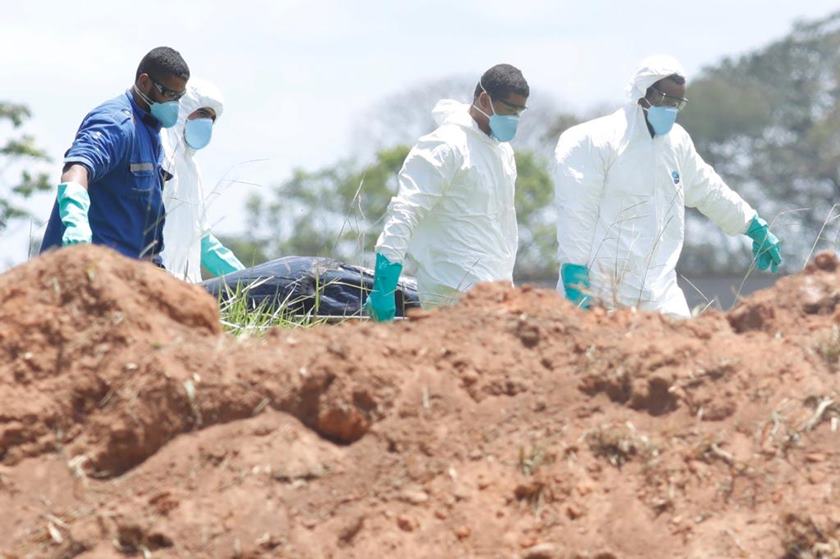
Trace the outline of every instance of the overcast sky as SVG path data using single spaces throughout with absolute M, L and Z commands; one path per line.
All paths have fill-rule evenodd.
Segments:
M 265 188 L 286 178 L 293 167 L 316 168 L 353 153 L 353 133 L 382 99 L 419 84 L 449 76 L 476 76 L 495 63 L 508 62 L 520 67 L 531 85 L 531 97 L 542 96 L 575 110 L 622 100 L 625 84 L 640 59 L 652 53 L 671 53 L 682 61 L 690 78 L 703 67 L 762 46 L 787 33 L 795 20 L 820 18 L 840 8 L 836 0 L 714 0 L 669 2 L 646 0 L 531 1 L 527 0 L 367 1 L 270 0 L 208 1 L 147 0 L 130 3 L 108 0 L 69 2 L 36 1 L 5 2 L 0 25 L 0 100 L 26 103 L 35 115 L 25 128 L 57 161 L 50 169 L 58 183 L 62 153 L 68 148 L 83 116 L 93 107 L 130 87 L 139 59 L 154 46 L 168 45 L 182 52 L 194 75 L 214 81 L 225 94 L 225 113 L 216 126 L 212 143 L 199 154 L 207 184 L 224 186 L 209 211 L 217 233 L 237 233 L 247 228 L 242 207 L 250 189 Z M 19 222 L 4 234 L 0 247 L 0 270 L 26 259 L 30 224 Z M 55 195 L 39 197 L 31 203 L 38 217 L 46 221 Z M 264 187 L 229 184 L 230 178 Z

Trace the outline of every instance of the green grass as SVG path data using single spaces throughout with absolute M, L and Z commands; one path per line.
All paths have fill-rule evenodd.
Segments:
M 244 338 L 264 335 L 271 328 L 283 328 L 288 329 L 307 328 L 325 324 L 326 320 L 313 313 L 303 314 L 296 314 L 293 310 L 298 306 L 296 301 L 284 301 L 274 309 L 267 300 L 257 305 L 253 305 L 248 297 L 248 291 L 257 285 L 248 285 L 238 284 L 234 287 L 225 286 L 225 293 L 219 296 L 220 321 L 225 330 L 236 337 Z M 316 293 L 316 310 L 318 297 Z

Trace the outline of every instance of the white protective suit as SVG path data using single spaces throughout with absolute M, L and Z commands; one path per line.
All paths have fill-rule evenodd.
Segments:
M 162 130 L 161 137 L 164 153 L 164 169 L 174 176 L 164 186 L 164 206 L 166 214 L 163 233 L 164 249 L 161 254 L 165 268 L 180 279 L 195 283 L 202 281 L 201 272 L 201 238 L 210 232 L 206 218 L 206 200 L 201 171 L 194 157 L 196 151 L 185 143 L 184 134 L 187 117 L 199 108 L 205 107 L 213 109 L 216 114 L 214 129 L 223 111 L 223 99 L 218 89 L 210 83 L 192 77 L 188 84 L 186 93 L 180 101 L 178 121 L 175 126 Z
M 560 136 L 556 149 L 554 175 L 558 226 L 559 262 L 584 265 L 589 269 L 592 295 L 608 307 L 630 306 L 681 317 L 691 316 L 685 297 L 678 285 L 675 268 L 683 246 L 685 227 L 685 207 L 696 208 L 729 235 L 744 233 L 755 212 L 698 154 L 688 133 L 677 123 L 667 135 L 651 137 L 643 111 L 637 102 L 655 82 L 674 74 L 685 75 L 679 63 L 671 57 L 657 56 L 645 60 L 632 81 L 627 105 L 614 113 L 570 128 Z M 564 292 L 562 278 L 556 289 Z
M 420 138 L 407 157 L 399 174 L 399 191 L 389 204 L 383 231 L 377 241 L 376 250 L 393 263 L 402 263 L 407 252 L 417 264 L 418 295 L 422 306 L 428 308 L 450 303 L 479 282 L 503 280 L 511 282 L 518 243 L 518 233 L 514 201 L 516 169 L 513 151 L 510 145 L 493 139 L 482 131 L 469 113 L 470 105 L 442 99 L 432 111 L 439 128 Z

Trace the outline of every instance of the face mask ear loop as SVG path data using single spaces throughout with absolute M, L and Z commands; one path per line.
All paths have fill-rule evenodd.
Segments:
M 492 98 L 486 90 L 483 85 L 481 81 L 479 81 L 479 85 L 484 93 L 485 93 L 490 101 L 490 105 L 491 111 L 493 115 L 496 115 L 494 107 Z M 483 114 L 489 118 L 490 116 L 485 113 L 481 113 Z
M 137 93 L 140 98 L 149 105 L 150 109 L 155 102 L 140 90 L 139 89 L 135 83 L 133 86 L 133 90 Z
M 137 84 L 135 84 L 131 86 L 135 93 L 140 96 L 140 99 L 142 99 L 144 103 L 145 103 L 151 107 L 152 105 L 152 100 L 147 97 L 146 94 L 141 91 L 139 87 L 137 87 Z
M 491 116 L 484 112 L 478 105 L 474 104 L 473 103 L 473 107 L 475 107 L 481 114 L 489 119 Z

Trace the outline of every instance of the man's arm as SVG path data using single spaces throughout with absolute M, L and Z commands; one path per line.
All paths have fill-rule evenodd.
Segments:
M 57 188 L 57 200 L 61 221 L 65 228 L 62 238 L 62 245 L 69 245 L 92 242 L 92 231 L 89 224 L 88 216 L 90 205 L 90 198 L 88 192 L 88 170 L 84 165 L 77 163 L 67 163 L 64 168 L 60 183 Z
M 716 224 L 727 234 L 732 235 L 745 233 L 751 220 L 756 216 L 756 211 L 733 190 L 729 187 L 711 166 L 703 160 L 696 150 L 692 140 L 686 132 L 683 159 L 682 163 L 685 193 L 685 206 L 697 209 Z
M 393 263 L 402 263 L 414 232 L 419 224 L 431 209 L 435 206 L 450 184 L 460 165 L 460 155 L 456 148 L 447 143 L 430 141 L 420 141 L 409 153 L 399 174 L 398 180 L 399 188 L 397 195 L 391 199 L 385 217 L 385 224 L 376 244 L 376 252 L 381 254 Z
M 753 240 L 752 249 L 756 265 L 759 269 L 777 272 L 783 260 L 781 254 L 781 242 L 770 230 L 767 222 L 760 217 L 756 211 L 733 190 L 727 186 L 723 180 L 714 170 L 696 151 L 693 141 L 686 135 L 686 149 L 683 165 L 686 177 L 685 188 L 685 204 L 689 207 L 694 207 L 714 222 L 728 235 L 745 234 Z
M 128 139 L 124 126 L 128 121 L 127 117 L 104 112 L 94 111 L 86 117 L 79 129 L 72 145 L 65 155 L 65 164 L 57 191 L 57 200 L 61 221 L 65 228 L 62 238 L 62 245 L 68 245 L 92 242 L 93 237 L 88 218 L 90 199 L 88 191 L 90 181 L 105 175 L 118 164 L 127 149 Z
M 64 166 L 61 178 L 61 183 L 76 182 L 86 190 L 88 189 L 89 181 L 89 174 L 87 169 L 84 165 L 77 163 L 69 163 Z
M 445 193 L 461 164 L 461 153 L 453 146 L 444 142 L 432 140 L 421 140 L 409 153 L 399 174 L 399 191 L 389 204 L 385 219 L 385 224 L 376 244 L 376 259 L 373 288 L 366 301 L 366 310 L 376 321 L 385 321 L 393 319 L 396 313 L 395 292 L 407 249 L 417 227 Z
M 123 160 L 131 144 L 131 116 L 123 113 L 97 109 L 86 116 L 81 125 L 71 146 L 65 154 L 62 182 L 74 181 L 87 188 L 89 183 L 97 180 L 111 171 Z M 64 177 L 68 173 L 73 173 L 69 180 Z M 84 181 L 77 180 L 84 177 Z
M 586 307 L 589 302 L 584 290 L 589 286 L 589 269 L 591 265 L 592 250 L 606 174 L 603 154 L 593 146 L 590 138 L 575 128 L 561 135 L 556 148 L 554 166 L 555 200 L 557 217 L 558 260 L 560 264 L 560 278 L 558 288 L 562 285 L 566 297 L 579 306 Z

